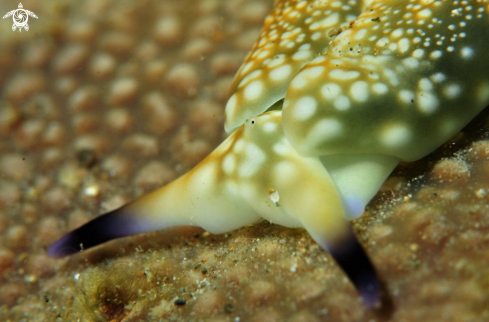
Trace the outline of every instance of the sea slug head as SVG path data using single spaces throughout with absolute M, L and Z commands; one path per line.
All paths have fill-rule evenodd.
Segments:
M 418 160 L 431 152 L 459 131 L 489 103 L 489 56 L 481 40 L 489 37 L 489 16 L 487 2 L 462 3 L 446 1 L 379 1 L 336 7 L 334 2 L 315 3 L 278 1 L 273 11 L 266 20 L 260 37 L 238 72 L 231 88 L 232 94 L 226 107 L 226 130 L 231 131 L 252 116 L 277 106 L 283 106 L 282 124 L 287 140 L 302 155 L 320 157 L 324 165 L 336 181 L 350 217 L 357 217 L 399 160 L 408 161 Z M 362 169 L 367 165 L 376 172 L 371 176 Z
M 313 2 L 277 1 L 272 13 L 267 17 L 259 39 L 245 60 L 231 86 L 231 95 L 226 107 L 226 131 L 231 132 L 252 117 L 269 110 L 282 109 L 282 126 L 287 142 L 303 157 L 318 158 L 336 186 L 347 217 L 354 218 L 362 214 L 364 208 L 399 161 L 414 161 L 426 156 L 459 131 L 489 103 L 489 54 L 482 39 L 489 39 L 489 7 L 487 1 L 460 2 L 424 0 L 371 0 L 340 6 L 335 1 Z

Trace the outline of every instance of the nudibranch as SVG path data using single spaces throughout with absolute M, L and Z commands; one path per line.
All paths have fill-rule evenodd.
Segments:
M 316 242 L 329 251 L 353 282 L 368 308 L 379 302 L 380 287 L 374 268 L 353 233 L 348 220 L 360 216 L 367 204 L 399 162 L 417 160 L 428 154 L 455 134 L 489 103 L 489 52 L 485 45 L 489 37 L 489 0 L 337 0 L 309 1 L 277 0 L 273 10 L 266 19 L 260 37 L 235 77 L 226 110 L 226 129 L 231 135 L 194 169 L 175 181 L 123 207 L 101 216 L 64 236 L 50 247 L 48 255 L 62 257 L 116 238 L 178 225 L 197 225 L 212 233 L 220 234 L 264 219 L 284 226 L 305 228 Z

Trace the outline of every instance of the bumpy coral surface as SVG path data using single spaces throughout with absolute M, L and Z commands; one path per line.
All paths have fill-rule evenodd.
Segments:
M 331 258 L 303 231 L 262 223 L 217 237 L 193 227 L 178 228 L 117 240 L 63 260 L 48 259 L 45 248 L 64 233 L 100 214 L 119 206 L 178 177 L 207 155 L 223 138 L 224 107 L 233 76 L 258 35 L 263 19 L 272 7 L 271 1 L 217 0 L 195 1 L 101 1 L 69 2 L 64 1 L 24 3 L 24 8 L 34 12 L 40 19 L 29 19 L 29 32 L 11 32 L 11 20 L 0 21 L 0 283 L 0 321 L 400 321 L 488 321 L 489 277 L 489 155 L 488 112 L 483 112 L 468 127 L 426 159 L 398 166 L 361 218 L 352 224 L 372 259 L 390 295 L 391 305 L 380 312 L 366 312 L 353 288 Z M 18 2 L 4 1 L 0 7 L 6 12 L 17 8 Z

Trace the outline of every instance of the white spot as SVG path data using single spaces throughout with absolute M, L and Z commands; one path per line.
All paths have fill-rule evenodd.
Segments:
M 382 95 L 388 92 L 388 86 L 383 83 L 376 83 L 372 86 L 372 90 L 377 94 Z
M 276 56 L 268 63 L 268 67 L 273 68 L 277 66 L 281 65 L 285 62 L 286 56 L 283 54 L 281 54 Z
M 408 39 L 407 38 L 403 38 L 398 41 L 399 51 L 402 53 L 404 53 L 408 51 L 410 46 L 410 43 Z
M 382 134 L 381 141 L 386 147 L 395 148 L 407 144 L 411 138 L 411 134 L 408 128 L 402 125 L 392 125 L 385 129 Z
M 310 96 L 304 96 L 306 97 L 302 97 L 296 101 L 294 111 L 294 116 L 299 120 L 306 120 L 313 116 L 316 111 L 317 105 L 317 103 L 316 99 Z
M 225 173 L 229 175 L 235 170 L 236 163 L 235 158 L 233 154 L 229 154 L 225 156 L 222 163 L 222 168 Z
M 284 47 L 290 43 L 290 40 L 289 39 L 286 39 L 282 40 L 279 44 L 279 46 Z
M 270 133 L 274 132 L 277 128 L 277 123 L 271 122 L 265 122 L 263 126 L 263 130 L 268 133 Z
M 268 50 L 264 50 L 256 57 L 259 59 L 264 59 L 270 56 L 270 52 Z
M 258 69 L 259 70 L 255 70 L 243 78 L 239 84 L 238 87 L 243 87 L 247 84 L 252 80 L 256 79 L 257 78 L 262 74 L 262 70 Z
M 225 111 L 226 113 L 226 118 L 231 118 L 234 116 L 236 107 L 237 105 L 237 101 L 236 94 L 233 94 L 229 99 L 226 105 Z
M 344 111 L 350 108 L 351 103 L 349 98 L 343 94 L 335 99 L 333 104 L 336 109 L 342 111 Z
M 408 57 L 403 60 L 403 65 L 408 68 L 411 69 L 417 68 L 419 65 L 419 60 L 413 57 Z
M 321 33 L 320 32 L 316 32 L 311 36 L 311 40 L 315 41 L 319 39 L 321 37 Z
M 325 140 L 331 139 L 340 135 L 343 131 L 343 127 L 341 123 L 335 119 L 327 118 L 319 121 L 315 124 L 309 133 L 307 138 L 307 142 L 311 142 L 313 146 Z
M 334 83 L 327 83 L 321 87 L 321 93 L 324 98 L 328 100 L 331 100 L 337 97 L 342 91 L 340 86 Z
M 309 63 L 314 64 L 316 64 L 317 65 L 325 61 L 326 59 L 325 57 L 321 55 L 322 56 L 319 56 L 314 59 Z
M 287 155 L 289 151 L 289 145 L 283 142 L 279 142 L 275 144 L 274 144 L 272 148 L 275 153 L 281 156 L 283 156 Z
M 233 147 L 233 151 L 237 153 L 241 153 L 243 151 L 245 144 L 245 143 L 244 139 L 238 139 L 235 143 Z
M 413 103 L 414 98 L 414 94 L 412 91 L 404 89 L 402 89 L 401 91 L 400 89 L 398 96 L 400 100 L 404 103 Z
M 246 73 L 254 64 L 254 61 L 252 60 L 245 64 L 243 68 L 240 73 L 242 75 Z
M 391 38 L 398 38 L 402 36 L 404 31 L 404 29 L 403 28 L 399 28 L 395 30 L 391 33 Z
M 461 50 L 461 57 L 465 59 L 469 59 L 473 57 L 474 55 L 474 50 L 470 47 L 463 47 Z
M 446 78 L 446 77 L 443 73 L 439 72 L 434 74 L 429 77 L 434 83 L 439 83 L 443 82 Z
M 434 94 L 427 92 L 421 92 L 417 94 L 416 103 L 417 105 L 421 111 L 429 114 L 435 112 L 439 104 L 439 102 L 438 98 Z
M 338 25 L 340 16 L 339 17 L 339 13 L 336 13 L 332 14 L 320 21 L 312 23 L 309 27 L 310 30 L 313 31 L 320 29 L 323 29 L 332 27 Z
M 355 35 L 354 38 L 356 40 L 360 40 L 364 39 L 366 35 L 368 30 L 365 28 L 361 28 L 363 29 L 358 30 Z
M 350 95 L 354 100 L 358 102 L 362 102 L 366 101 L 369 95 L 368 86 L 367 82 L 363 81 L 357 81 L 351 86 L 350 91 Z
M 418 84 L 419 89 L 423 91 L 431 91 L 433 89 L 433 85 L 431 81 L 427 78 L 421 78 Z
M 391 85 L 396 86 L 399 84 L 399 80 L 396 73 L 390 69 L 386 68 L 383 71 L 385 76 L 387 77 Z
M 423 57 L 424 53 L 424 49 L 417 48 L 419 49 L 414 50 L 412 54 L 412 57 L 419 59 Z
M 309 68 L 305 69 L 302 73 L 304 73 L 306 77 L 311 78 L 316 78 L 318 77 L 324 72 L 325 68 L 324 66 L 316 66 Z
M 443 93 L 445 96 L 446 97 L 450 99 L 453 99 L 457 97 L 461 94 L 462 90 L 460 85 L 456 84 L 452 84 L 445 86 L 443 89 Z
M 247 100 L 253 100 L 259 97 L 261 94 L 263 90 L 263 85 L 262 81 L 256 80 L 246 86 L 244 90 L 244 95 Z
M 417 13 L 418 19 L 426 19 L 432 16 L 432 10 L 428 8 L 422 10 Z
M 245 145 L 245 150 L 243 154 L 244 158 L 239 167 L 238 173 L 240 177 L 248 177 L 252 176 L 258 172 L 266 161 L 266 154 L 255 144 L 248 141 Z
M 292 80 L 290 84 L 291 87 L 295 89 L 301 89 L 305 87 L 308 83 L 308 82 L 304 76 L 303 73 L 299 73 L 299 74 L 295 76 Z
M 279 67 L 271 71 L 269 75 L 271 79 L 277 81 L 286 79 L 290 74 L 292 70 L 291 66 L 287 64 Z
M 299 50 L 294 54 L 292 55 L 292 59 L 295 60 L 305 60 L 310 58 L 312 54 L 311 53 L 310 51 L 303 50 Z
M 335 79 L 340 80 L 349 80 L 357 78 L 361 74 L 357 71 L 348 71 L 340 69 L 335 69 L 329 72 L 329 76 Z
M 442 55 L 442 51 L 438 50 L 436 50 L 430 53 L 429 57 L 431 60 L 435 60 L 441 57 Z

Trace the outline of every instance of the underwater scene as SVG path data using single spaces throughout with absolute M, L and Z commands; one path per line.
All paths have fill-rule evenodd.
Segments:
M 17 1 L 5 0 L 0 3 L 0 167 L 0 321 L 323 322 L 489 321 L 489 109 L 489 0 L 158 0 Z

